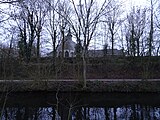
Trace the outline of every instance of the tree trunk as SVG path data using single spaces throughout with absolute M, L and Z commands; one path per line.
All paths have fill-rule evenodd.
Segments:
M 40 55 L 40 33 L 38 31 L 37 36 L 37 54 L 36 52 L 37 56 L 37 63 L 39 61 Z
M 112 44 L 112 55 L 114 55 L 114 34 L 112 30 L 111 34 L 112 32 L 111 36 Z
M 139 38 L 136 38 L 137 44 L 137 56 L 141 55 L 140 54 L 140 49 Z
M 85 55 L 85 51 L 82 52 L 84 52 L 82 58 L 83 70 L 83 79 L 82 77 L 83 81 L 83 88 L 86 88 L 86 62 Z
M 64 58 L 64 48 L 65 40 L 64 29 L 62 29 L 61 33 L 62 31 L 62 53 L 61 57 Z
M 149 37 L 149 56 L 153 55 L 152 54 L 152 49 L 153 35 L 153 5 L 152 0 L 151 1 L 151 23 Z

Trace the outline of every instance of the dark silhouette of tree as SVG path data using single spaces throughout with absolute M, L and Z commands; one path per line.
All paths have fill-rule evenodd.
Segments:
M 140 50 L 144 49 L 142 47 L 143 42 L 142 44 L 142 39 L 141 37 L 143 36 L 144 30 L 146 26 L 146 9 L 139 9 L 141 8 L 135 9 L 135 6 L 134 8 L 133 6 L 132 11 L 128 16 L 127 14 L 127 20 L 128 24 L 125 26 L 126 30 L 126 39 L 127 43 L 128 55 L 135 56 L 137 55 L 138 57 L 140 54 Z
M 153 41 L 154 43 L 153 36 L 154 30 L 153 23 L 154 25 L 153 21 L 154 23 L 153 18 L 154 12 L 153 14 L 154 9 L 153 6 L 154 8 L 153 1 L 154 0 L 150 0 L 150 29 L 148 41 L 148 45 L 149 49 L 148 48 L 149 56 L 152 56 L 152 53 L 153 49 L 152 51 L 153 47 Z
M 119 26 L 120 26 L 122 21 L 120 19 L 121 14 L 123 13 L 121 9 L 121 3 L 119 1 L 113 0 L 111 2 L 110 0 L 109 6 L 106 8 L 105 21 L 103 22 L 107 23 L 108 27 L 109 34 L 110 38 L 109 39 L 111 42 L 111 50 L 112 50 L 111 54 L 114 55 L 114 48 L 115 44 L 116 34 L 118 32 Z
M 30 1 L 30 0 L 18 4 L 19 8 L 18 11 L 20 12 L 14 15 L 14 20 L 16 20 L 17 25 L 19 29 L 19 45 L 21 52 L 20 52 L 24 57 L 26 62 L 29 62 L 32 56 L 32 52 L 33 44 L 37 37 L 36 54 L 37 58 L 41 57 L 40 56 L 40 43 L 42 28 L 43 25 L 46 12 L 44 9 L 45 6 L 43 6 L 44 2 L 43 0 L 38 0 Z M 25 53 L 22 53 L 23 52 Z
M 105 0 L 104 3 L 100 6 L 102 7 L 98 8 L 97 7 L 94 0 L 88 1 L 85 0 L 83 3 L 82 0 L 79 0 L 78 5 L 76 4 L 74 0 L 72 0 L 71 3 L 71 4 L 73 8 L 74 14 L 75 12 L 75 17 L 69 17 L 64 16 L 65 18 L 68 22 L 71 27 L 76 38 L 78 44 L 79 43 L 82 47 L 82 54 L 83 78 L 83 87 L 86 87 L 86 60 L 88 48 L 89 44 L 92 39 L 96 29 L 99 22 L 100 17 L 102 16 L 105 11 L 106 6 L 107 8 L 108 2 Z

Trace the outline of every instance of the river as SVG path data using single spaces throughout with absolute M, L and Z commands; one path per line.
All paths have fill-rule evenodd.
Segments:
M 64 93 L 54 92 L 20 92 L 14 93 L 11 92 L 7 93 L 1 93 L 0 102 L 1 116 L 0 116 L 2 120 L 160 120 L 160 94 L 156 93 L 89 93 L 83 92 L 85 93 L 68 92 Z

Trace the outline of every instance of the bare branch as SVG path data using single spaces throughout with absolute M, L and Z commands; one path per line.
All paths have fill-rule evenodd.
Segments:
M 21 0 L 17 0 L 9 1 L 2 1 L 4 0 L 0 1 L 0 4 L 10 4 L 14 3 L 21 2 Z

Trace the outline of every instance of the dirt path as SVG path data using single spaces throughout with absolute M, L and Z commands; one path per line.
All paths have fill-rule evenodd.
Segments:
M 125 82 L 130 81 L 160 81 L 160 79 L 144 79 L 146 80 L 138 79 L 87 79 L 87 81 L 97 81 L 104 82 L 102 81 L 107 82 L 107 81 L 110 82 L 120 82 L 127 81 Z M 45 79 L 44 80 L 40 80 L 40 81 L 44 82 L 42 81 L 47 82 L 56 82 L 54 81 L 59 82 L 64 82 L 67 81 L 65 82 L 69 81 L 71 82 L 75 81 L 79 81 L 76 79 L 48 79 L 50 80 Z M 38 81 L 38 80 L 0 80 L 0 82 L 29 82 Z

